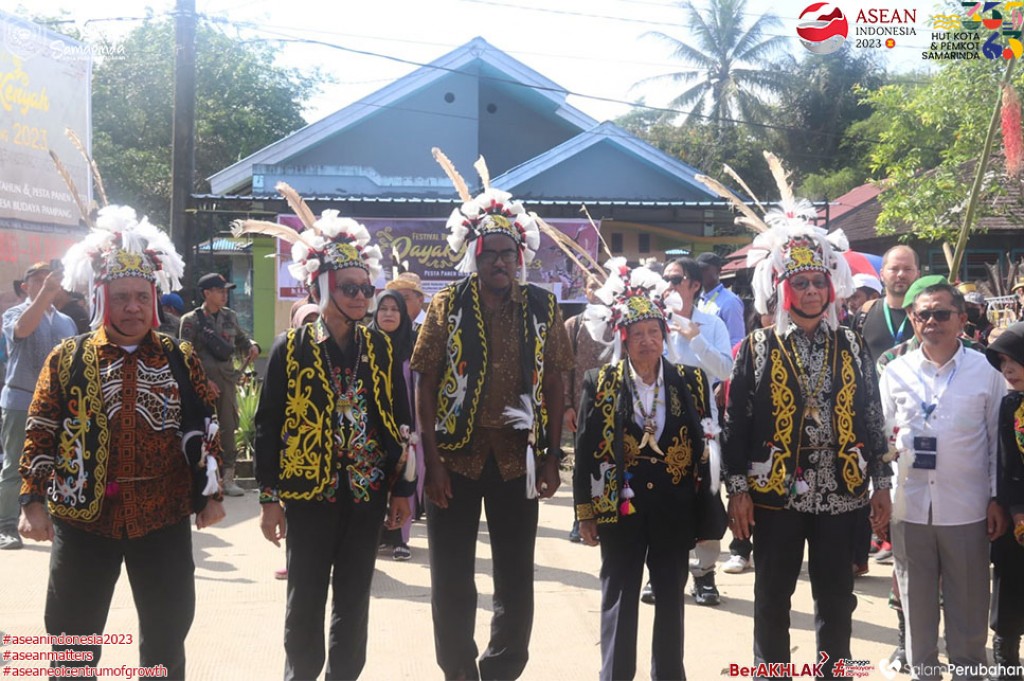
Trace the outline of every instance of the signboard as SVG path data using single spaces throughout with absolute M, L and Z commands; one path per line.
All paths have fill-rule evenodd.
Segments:
M 423 288 L 428 297 L 461 276 L 454 270 L 462 255 L 453 256 L 446 242 L 445 218 L 409 219 L 354 218 L 366 226 L 384 255 L 385 280 L 391 279 L 393 263 L 392 250 L 398 255 L 398 262 L 407 264 L 407 269 L 421 276 Z M 585 302 L 583 274 L 555 244 L 551 238 L 542 232 L 540 246 L 534 260 L 528 268 L 528 281 L 553 291 L 561 303 L 576 303 Z M 596 259 L 599 239 L 596 231 L 588 220 L 555 219 L 546 221 L 567 235 Z M 293 300 L 305 296 L 305 288 L 287 272 L 290 261 L 290 245 L 281 242 L 278 248 L 278 299 Z M 295 215 L 279 215 L 277 222 L 302 230 L 302 224 Z M 381 288 L 385 282 L 374 282 Z
M 70 173 L 81 195 L 91 197 L 91 182 L 85 160 L 65 136 L 65 129 L 70 127 L 90 149 L 90 97 L 92 53 L 89 47 L 31 22 L 0 12 L 0 219 L 4 218 L 51 225 L 78 225 L 79 211 L 64 181 L 56 171 L 48 150 L 54 149 Z

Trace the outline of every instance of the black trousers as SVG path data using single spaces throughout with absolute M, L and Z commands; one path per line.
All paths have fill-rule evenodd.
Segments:
M 651 679 L 685 679 L 683 660 L 685 586 L 689 572 L 689 550 L 693 545 L 694 531 L 693 522 L 694 496 L 672 485 L 663 465 L 642 462 L 631 468 L 636 514 L 618 517 L 617 522 L 599 525 L 602 564 L 600 575 L 602 592 L 601 623 L 602 681 L 633 679 L 636 671 L 638 608 L 645 562 L 656 595 L 651 657 Z
M 126 568 L 139 620 L 139 638 L 140 666 L 165 665 L 170 679 L 183 679 L 185 675 L 185 640 L 194 618 L 195 604 L 194 565 L 192 554 L 190 519 L 186 517 L 180 521 L 136 539 L 112 539 L 93 534 L 58 520 L 54 520 L 54 534 L 44 619 L 47 632 L 54 635 L 65 634 L 87 635 L 103 633 L 112 597 L 123 563 Z M 91 650 L 94 658 L 89 662 L 59 662 L 64 666 L 96 666 L 100 658 L 101 646 L 54 646 L 53 650 Z M 128 632 L 107 632 L 120 635 Z
M 538 517 L 538 500 L 525 498 L 525 476 L 504 482 L 492 457 L 488 459 L 480 479 L 475 481 L 454 473 L 450 474 L 453 497 L 445 510 L 428 502 L 427 522 L 431 579 L 431 601 L 437 662 L 447 678 L 515 679 L 521 675 L 527 662 L 534 612 L 534 554 Z M 478 650 L 474 640 L 477 593 L 475 582 L 475 562 L 481 507 L 485 509 L 493 566 L 494 590 L 490 640 L 477 665 Z
M 870 521 L 870 507 L 866 506 L 855 511 L 858 517 L 852 538 L 853 544 L 853 551 L 852 562 L 857 565 L 862 566 L 867 564 L 870 551 L 872 532 Z
M 1013 539 L 1012 525 L 1010 530 L 991 544 L 991 557 L 993 565 L 993 575 L 990 620 L 990 627 L 998 635 L 1005 637 L 1019 637 L 1024 635 L 1024 548 Z
M 285 509 L 287 528 L 286 544 L 288 577 L 284 640 L 286 659 L 284 678 L 290 681 L 316 679 L 324 666 L 325 654 L 324 618 L 329 586 L 333 597 L 325 679 L 357 679 L 365 665 L 371 587 L 379 537 L 385 511 L 384 494 L 376 495 L 364 503 L 355 503 L 350 495 L 343 491 L 334 502 L 286 502 Z
M 831 667 L 837 658 L 850 658 L 852 614 L 856 606 L 856 597 L 853 593 L 851 538 L 860 516 L 854 511 L 834 515 L 803 513 L 790 510 L 772 510 L 755 507 L 756 530 L 753 540 L 755 574 L 754 619 L 754 663 L 790 663 L 790 617 L 791 601 L 802 565 L 805 541 L 808 546 L 808 570 L 814 604 L 817 650 L 829 655 L 824 678 L 831 678 Z M 802 662 L 816 663 L 820 660 L 816 657 Z

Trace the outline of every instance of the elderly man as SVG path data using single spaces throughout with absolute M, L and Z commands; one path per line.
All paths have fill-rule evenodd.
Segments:
M 888 521 L 890 474 L 881 458 L 886 449 L 878 390 L 872 359 L 856 333 L 838 325 L 835 298 L 849 294 L 853 283 L 845 261 L 818 229 L 797 218 L 777 218 L 771 230 L 756 237 L 755 244 L 771 252 L 755 274 L 755 306 L 763 314 L 774 296 L 778 301 L 774 327 L 755 330 L 740 346 L 730 388 L 723 445 L 730 516 L 734 535 L 741 540 L 749 536 L 755 524 L 754 663 L 786 663 L 790 661 L 790 608 L 807 543 L 818 652 L 827 654 L 826 676 L 837 659 L 850 658 L 852 612 L 856 607 L 852 574 L 853 546 L 850 540 L 861 508 L 870 503 L 873 528 L 881 532 Z
M 217 412 L 221 427 L 224 466 L 223 475 L 224 493 L 228 496 L 242 496 L 245 492 L 234 480 L 237 452 L 235 440 L 237 425 L 237 388 L 239 373 L 234 364 L 235 353 L 241 355 L 249 362 L 255 360 L 260 351 L 258 344 L 249 338 L 239 324 L 236 313 L 227 307 L 228 291 L 236 286 L 228 282 L 218 273 L 209 273 L 199 278 L 197 285 L 203 299 L 202 305 L 181 317 L 180 338 L 194 344 L 210 382 L 209 388 L 217 400 Z
M 287 538 L 287 601 L 284 638 L 287 680 L 318 678 L 325 664 L 324 617 L 329 588 L 333 592 L 326 679 L 355 679 L 361 674 L 366 658 L 371 583 L 382 521 L 390 528 L 400 527 L 409 516 L 408 496 L 416 486 L 407 466 L 409 412 L 404 380 L 387 338 L 361 324 L 375 291 L 371 282 L 380 275 L 379 254 L 364 226 L 329 209 L 315 222 L 307 208 L 304 237 L 277 229 L 276 234 L 294 244 L 291 272 L 308 287 L 319 306 L 321 316 L 314 322 L 291 329 L 278 336 L 270 353 L 266 384 L 279 389 L 262 391 L 256 416 L 257 432 L 255 447 L 256 478 L 260 486 L 261 532 L 274 545 Z M 242 224 L 236 233 L 260 232 L 262 223 L 251 221 Z
M 29 268 L 21 285 L 22 292 L 29 297 L 26 301 L 7 310 L 3 315 L 3 334 L 8 354 L 5 383 L 0 396 L 0 405 L 3 411 L 0 441 L 4 453 L 0 475 L 0 550 L 15 550 L 23 547 L 17 530 L 19 511 L 19 485 L 18 465 L 24 449 L 26 421 L 31 400 L 46 357 L 53 348 L 66 338 L 76 335 L 76 325 L 72 319 L 55 309 L 54 301 L 61 291 L 60 282 L 63 272 L 51 272 L 51 264 L 39 262 Z
M 919 276 L 919 265 L 917 253 L 907 245 L 898 245 L 889 249 L 883 256 L 881 278 L 885 293 L 884 297 L 872 303 L 866 303 L 861 308 L 861 315 L 853 326 L 862 334 L 873 358 L 877 359 L 887 350 L 913 337 L 913 329 L 904 306 L 904 297 L 908 289 Z
M 572 367 L 572 353 L 554 295 L 539 287 L 525 284 L 525 272 L 540 242 L 537 224 L 509 194 L 490 188 L 474 199 L 463 191 L 464 202 L 448 219 L 449 243 L 454 252 L 466 251 L 458 270 L 468 276 L 439 291 L 432 300 L 410 364 L 421 375 L 417 396 L 426 468 L 427 519 L 435 648 L 439 665 L 448 679 L 517 679 L 526 666 L 533 619 L 534 552 L 538 519 L 538 497 L 548 498 L 558 489 L 563 400 L 562 372 Z M 486 506 L 495 588 L 490 643 L 478 661 L 474 633 L 477 598 L 474 566 L 481 507 Z
M 412 272 L 402 272 L 385 285 L 385 289 L 396 291 L 400 294 L 405 302 L 409 316 L 413 323 L 413 330 L 417 332 L 422 322 L 425 294 L 422 288 L 420 276 Z
M 683 592 L 687 575 L 687 554 L 701 535 L 700 509 L 720 503 L 710 488 L 703 424 L 711 419 L 710 379 L 699 369 L 662 358 L 671 308 L 679 309 L 681 301 L 658 276 L 643 267 L 629 272 L 623 259 L 608 261 L 609 282 L 595 293 L 598 302 L 587 307 L 587 327 L 602 344 L 606 327 L 615 339 L 610 363 L 588 372 L 583 387 L 572 489 L 582 538 L 589 546 L 601 545 L 601 680 L 633 679 L 636 669 L 637 612 L 645 563 L 657 594 L 651 652 L 652 679 L 684 679 Z
M 25 450 L 22 460 L 22 535 L 37 541 L 53 541 L 44 619 L 47 633 L 89 635 L 102 633 L 123 562 L 127 570 L 139 619 L 140 666 L 164 665 L 167 678 L 182 679 L 185 674 L 185 642 L 195 611 L 194 568 L 189 514 L 199 508 L 196 523 L 199 530 L 224 518 L 213 462 L 220 448 L 211 420 L 213 403 L 201 365 L 190 346 L 156 334 L 157 281 L 162 289 L 175 285 L 184 265 L 166 235 L 145 221 L 137 222 L 133 209 L 111 206 L 99 211 L 96 228 L 64 257 L 66 289 L 93 285 L 93 333 L 65 341 L 46 359 L 28 415 Z M 92 660 L 64 665 L 97 665 L 101 646 L 54 646 L 55 650 L 70 648 L 92 650 Z M 194 497 L 195 476 L 203 496 Z
M 881 378 L 881 395 L 885 416 L 895 427 L 899 471 L 891 529 L 896 571 L 907 628 L 906 650 L 913 679 L 939 679 L 938 644 L 940 582 L 946 625 L 947 654 L 952 665 L 967 667 L 986 664 L 987 617 L 989 598 L 989 543 L 1005 532 L 1007 519 L 996 499 L 999 406 L 1006 391 L 1002 377 L 980 353 L 963 346 L 960 337 L 966 319 L 964 295 L 946 282 L 925 287 L 914 300 L 910 317 L 921 346 L 889 362 Z M 979 676 L 975 673 L 954 670 L 954 679 Z

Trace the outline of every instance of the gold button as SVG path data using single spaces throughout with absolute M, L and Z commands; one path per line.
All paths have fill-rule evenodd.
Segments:
M 646 485 L 649 490 L 654 488 L 654 483 L 652 482 L 648 482 L 647 485 Z

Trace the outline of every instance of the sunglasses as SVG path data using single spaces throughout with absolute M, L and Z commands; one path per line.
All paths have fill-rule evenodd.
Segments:
M 519 252 L 517 249 L 508 249 L 500 251 L 488 250 L 481 250 L 477 257 L 478 262 L 485 264 L 493 264 L 499 258 L 507 264 L 511 264 L 516 262 Z
M 355 299 L 361 292 L 367 300 L 375 295 L 376 289 L 374 285 L 370 284 L 364 284 L 345 283 L 339 284 L 334 288 L 339 291 L 346 297 Z
M 954 311 L 949 309 L 938 309 L 936 310 L 925 310 L 913 313 L 919 320 L 926 322 L 933 318 L 938 322 L 945 322 L 950 319 Z
M 795 279 L 791 280 L 791 287 L 797 291 L 802 291 L 806 290 L 813 285 L 815 289 L 823 290 L 828 288 L 828 281 L 824 276 L 819 278 L 807 279 Z
M 670 276 L 665 278 L 665 282 L 666 281 L 673 286 L 679 286 L 682 282 L 690 280 L 687 277 L 681 276 L 675 275 L 677 276 Z

